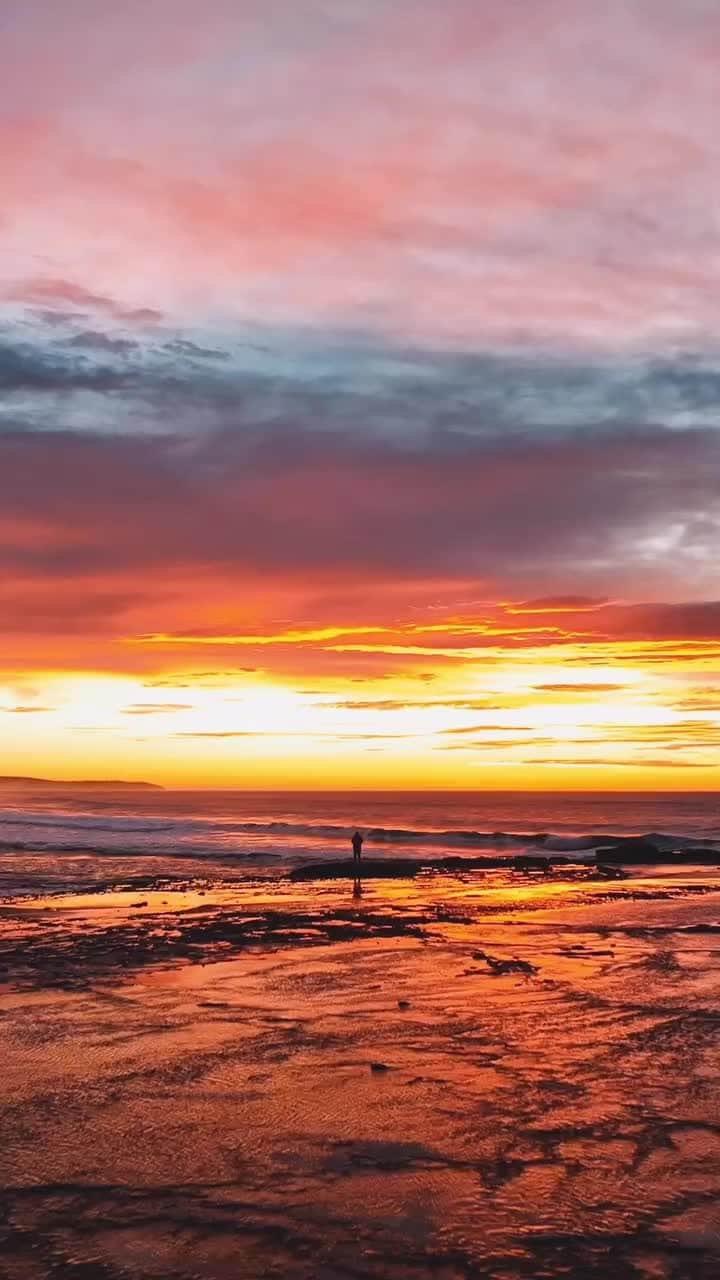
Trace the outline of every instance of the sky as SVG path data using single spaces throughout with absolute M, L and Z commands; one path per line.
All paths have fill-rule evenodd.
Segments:
M 716 789 L 720 775 L 720 134 L 720 7 L 710 0 L 319 0 L 5 0 L 0 9 L 0 677 L 0 774 L 145 779 L 172 786 Z

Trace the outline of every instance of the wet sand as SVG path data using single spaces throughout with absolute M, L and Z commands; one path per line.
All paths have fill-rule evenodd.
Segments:
M 427 877 L 369 884 L 358 902 L 343 883 L 222 888 L 189 884 L 26 901 L 0 909 L 0 1120 L 2 1124 L 0 1270 L 3 1280 L 196 1280 L 311 1280 L 459 1280 L 463 1277 L 713 1278 L 720 1271 L 720 882 L 706 871 L 643 871 L 625 882 L 606 884 L 575 874 L 525 883 L 506 876 Z

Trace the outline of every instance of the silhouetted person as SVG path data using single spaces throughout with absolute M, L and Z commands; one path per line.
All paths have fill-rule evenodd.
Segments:
M 356 831 L 352 837 L 353 861 L 353 874 L 354 878 L 353 897 L 358 897 L 362 895 L 362 889 L 360 875 L 361 855 L 363 842 L 363 838 L 360 832 Z

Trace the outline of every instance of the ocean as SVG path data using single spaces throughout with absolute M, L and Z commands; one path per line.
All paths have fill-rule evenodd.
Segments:
M 664 850 L 703 845 L 720 850 L 720 793 L 594 793 L 454 791 L 450 792 L 328 792 L 75 789 L 4 787 L 0 795 L 0 894 L 6 898 L 28 893 L 73 891 L 89 887 L 102 888 L 129 877 L 154 876 L 223 882 L 283 876 L 290 868 L 308 860 L 334 859 L 350 852 L 349 837 L 357 827 L 364 833 L 366 855 L 429 858 L 486 852 L 510 857 L 526 849 L 555 851 L 582 858 L 617 836 L 649 836 Z

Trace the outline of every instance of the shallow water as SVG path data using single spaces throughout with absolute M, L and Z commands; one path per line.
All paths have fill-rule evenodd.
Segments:
M 342 884 L 265 886 L 46 900 L 5 911 L 2 921 L 6 981 L 0 996 L 2 1170 L 6 1210 L 0 1234 L 2 1280 L 158 1280 L 260 1280 L 449 1280 L 485 1276 L 508 1280 L 542 1277 L 716 1277 L 720 1270 L 720 883 L 684 868 L 606 886 L 579 877 L 523 884 L 503 875 L 373 884 L 358 902 Z M 491 960 L 521 959 L 532 972 L 494 973 Z

